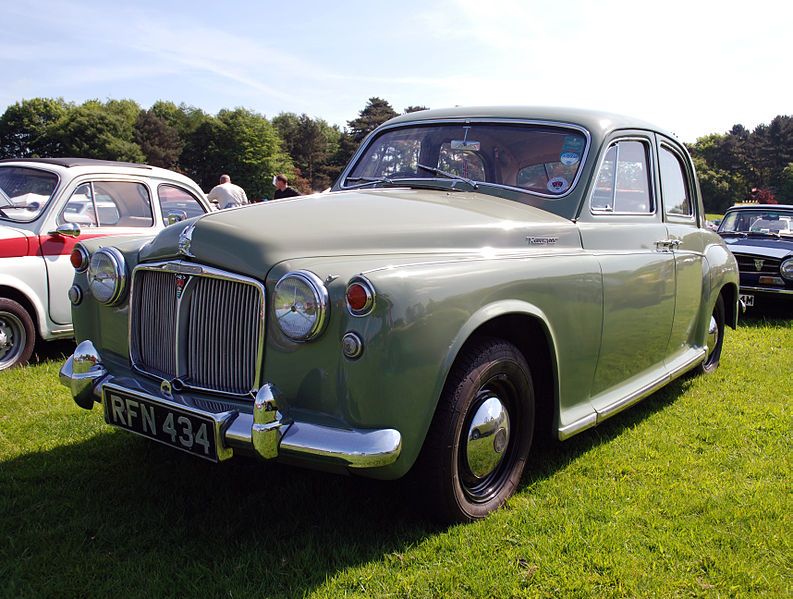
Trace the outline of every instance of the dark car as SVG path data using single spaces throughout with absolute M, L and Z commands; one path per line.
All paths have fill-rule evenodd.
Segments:
M 767 300 L 778 299 L 793 304 L 793 205 L 745 205 L 734 207 L 728 210 L 721 222 L 718 230 L 737 260 L 740 272 L 740 299 L 748 306 L 754 306 L 757 299 Z

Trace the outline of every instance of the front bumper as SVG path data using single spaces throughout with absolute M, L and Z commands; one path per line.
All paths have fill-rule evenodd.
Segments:
M 774 295 L 793 296 L 793 289 L 774 287 L 763 287 L 742 285 L 739 292 L 742 294 L 765 294 Z
M 395 429 L 343 429 L 290 419 L 278 410 L 278 391 L 272 384 L 265 384 L 258 390 L 251 413 L 235 410 L 212 414 L 158 397 L 153 399 L 159 404 L 193 412 L 213 419 L 220 444 L 217 457 L 222 461 L 233 456 L 235 450 L 254 454 L 263 459 L 274 459 L 280 457 L 308 458 L 313 462 L 317 461 L 359 469 L 375 468 L 390 465 L 396 461 L 401 451 L 401 434 Z M 122 378 L 114 378 L 103 365 L 100 355 L 91 342 L 87 340 L 80 343 L 71 357 L 64 363 L 59 376 L 61 383 L 70 389 L 76 404 L 90 410 L 94 403 L 101 403 L 104 387 L 124 389 L 129 387 Z M 130 388 L 129 392 L 140 392 Z

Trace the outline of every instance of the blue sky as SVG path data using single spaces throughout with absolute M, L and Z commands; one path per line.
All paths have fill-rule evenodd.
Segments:
M 599 2 L 569 1 L 463 0 L 376 2 L 165 1 L 105 2 L 89 0 L 7 0 L 0 9 L 5 29 L 0 44 L 3 83 L 0 87 L 0 111 L 19 100 L 37 97 L 59 97 L 79 103 L 87 99 L 131 98 L 146 108 L 159 99 L 188 103 L 213 114 L 222 108 L 247 107 L 271 117 L 283 111 L 305 113 L 342 126 L 357 115 L 371 96 L 383 97 L 399 111 L 412 104 L 434 107 L 489 104 L 563 105 L 626 113 L 656 123 L 689 142 L 706 133 L 724 132 L 737 122 L 751 128 L 780 114 L 793 114 L 793 80 L 789 47 L 793 17 L 793 3 L 767 0 L 733 1 L 662 0 L 655 2 L 604 0 Z

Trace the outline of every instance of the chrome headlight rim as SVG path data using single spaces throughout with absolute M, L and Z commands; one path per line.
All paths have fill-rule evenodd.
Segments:
M 98 302 L 102 304 L 111 306 L 119 303 L 123 296 L 127 286 L 127 282 L 126 263 L 123 254 L 115 248 L 111 247 L 103 247 L 92 255 L 87 268 L 88 287 L 93 298 Z M 104 299 L 97 297 L 93 283 L 93 269 L 94 261 L 99 256 L 104 256 L 108 258 L 112 264 L 115 280 L 113 292 L 108 299 Z
M 783 278 L 789 281 L 793 281 L 793 257 L 789 257 L 780 264 L 780 273 Z
M 286 331 L 276 316 L 276 321 L 282 333 L 288 338 L 297 342 L 308 342 L 317 338 L 323 333 L 328 321 L 329 303 L 329 296 L 328 291 L 323 282 L 316 274 L 307 270 L 295 270 L 287 273 L 280 278 L 275 286 L 273 295 L 274 309 L 280 286 L 290 279 L 297 279 L 308 286 L 313 293 L 316 306 L 316 318 L 311 328 L 303 335 L 293 335 Z

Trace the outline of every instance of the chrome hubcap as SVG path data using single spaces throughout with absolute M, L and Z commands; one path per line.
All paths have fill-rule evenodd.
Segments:
M 712 314 L 710 321 L 708 331 L 707 341 L 708 347 L 708 357 L 714 352 L 716 347 L 718 343 L 719 336 L 718 325 L 716 318 Z
M 0 369 L 7 367 L 13 364 L 24 345 L 25 336 L 23 324 L 14 314 L 5 313 L 0 315 Z
M 479 406 L 471 421 L 468 432 L 466 447 L 466 457 L 467 465 L 471 473 L 478 479 L 484 478 L 496 470 L 504 456 L 505 451 L 509 443 L 510 429 L 509 415 L 505 406 L 497 396 L 493 395 L 485 399 Z

